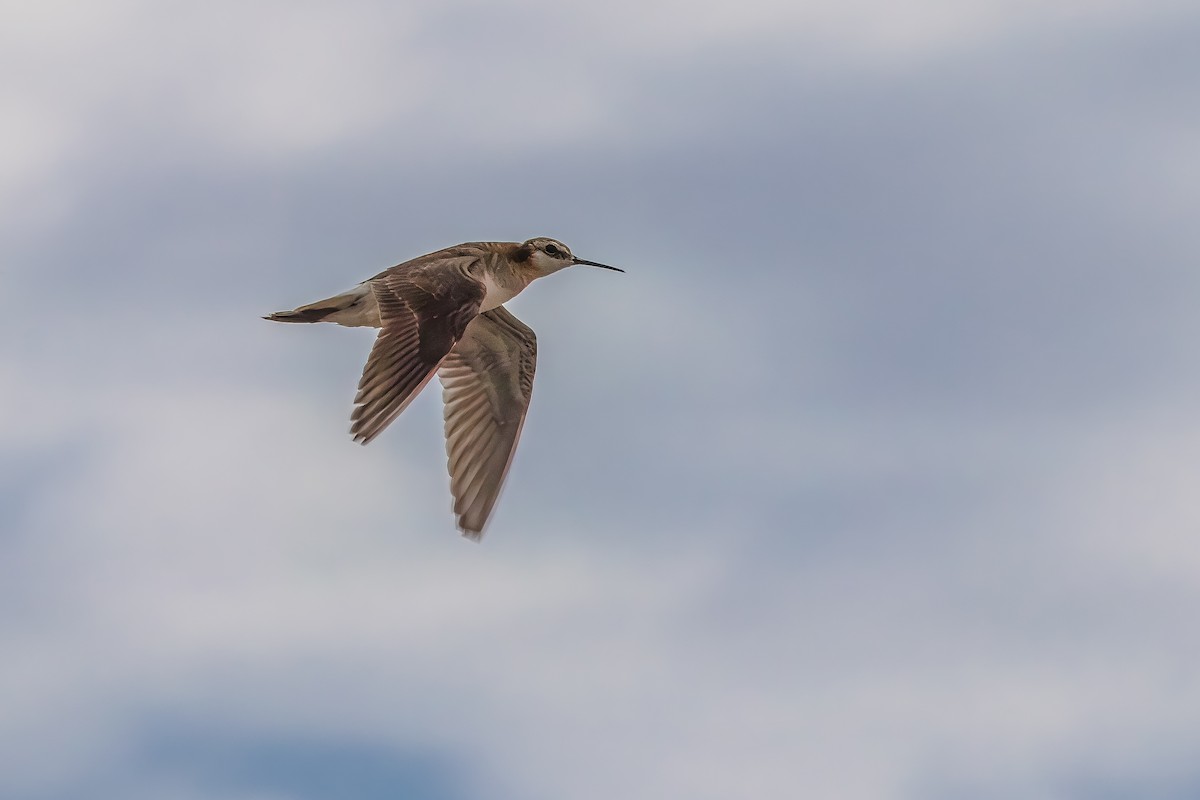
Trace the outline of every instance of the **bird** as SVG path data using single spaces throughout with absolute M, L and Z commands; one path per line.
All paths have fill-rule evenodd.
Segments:
M 444 427 L 453 509 L 458 530 L 469 539 L 480 541 L 507 476 L 523 426 L 531 395 L 536 364 L 536 334 L 503 306 L 536 279 L 578 264 L 622 272 L 621 268 L 577 258 L 565 244 L 553 238 L 537 237 L 521 242 L 468 242 L 438 250 L 391 267 L 341 294 L 293 309 L 265 315 L 266 320 L 291 323 L 330 322 L 349 327 L 380 328 L 363 370 L 351 416 L 350 434 L 362 445 L 373 441 L 412 401 L 436 373 L 443 387 Z

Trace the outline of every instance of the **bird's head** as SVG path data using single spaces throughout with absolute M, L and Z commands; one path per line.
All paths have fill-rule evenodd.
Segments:
M 519 248 L 519 260 L 527 261 L 540 275 L 547 275 L 573 265 L 587 265 L 622 272 L 622 269 L 575 257 L 567 246 L 561 242 L 547 237 L 538 237 L 525 241 Z

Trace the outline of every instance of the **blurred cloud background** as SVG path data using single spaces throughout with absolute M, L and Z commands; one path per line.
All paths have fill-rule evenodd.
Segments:
M 0 797 L 28 799 L 330 800 L 340 798 L 1179 798 L 1200 795 L 1200 520 L 1198 512 L 1200 277 L 1200 8 L 1167 0 L 691 2 L 153 2 L 6 3 L 0 16 L 0 653 Z M 270 325 L 258 316 L 336 293 L 396 262 L 462 240 L 561 237 L 582 257 L 626 267 L 627 276 L 580 269 L 547 279 L 509 305 L 540 337 L 538 388 L 506 491 L 482 547 L 456 537 L 450 513 L 437 390 L 428 392 L 371 448 L 345 434 L 371 331 Z

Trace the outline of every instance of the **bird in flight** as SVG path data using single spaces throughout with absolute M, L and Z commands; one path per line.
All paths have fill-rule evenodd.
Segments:
M 346 326 L 380 328 L 359 382 L 350 432 L 363 445 L 378 436 L 410 403 L 436 372 L 443 386 L 444 426 L 451 486 L 458 529 L 468 538 L 480 540 L 506 476 L 522 429 L 531 394 L 536 362 L 536 339 L 533 331 L 502 306 L 535 279 L 577 264 L 624 272 L 618 268 L 577 258 L 564 243 L 541 236 L 524 242 L 471 242 L 446 248 L 391 267 L 347 292 L 288 311 L 266 315 L 266 320 L 299 323 L 331 322 Z

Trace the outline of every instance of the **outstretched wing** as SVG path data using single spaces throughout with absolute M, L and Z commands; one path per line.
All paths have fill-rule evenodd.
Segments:
M 430 282 L 429 276 L 401 271 L 388 271 L 371 280 L 371 286 L 378 304 L 382 326 L 365 366 L 355 401 L 351 430 L 355 440 L 365 444 L 373 439 L 402 412 L 423 387 L 477 314 L 485 292 L 485 287 L 467 273 L 468 259 L 454 269 L 438 269 L 436 282 Z
M 498 307 L 476 317 L 467 327 L 465 333 L 442 363 L 438 371 L 443 391 L 446 444 L 454 505 L 459 528 L 468 538 L 479 539 L 501 490 L 522 429 L 531 394 L 536 362 L 536 338 L 534 332 L 504 308 Z

